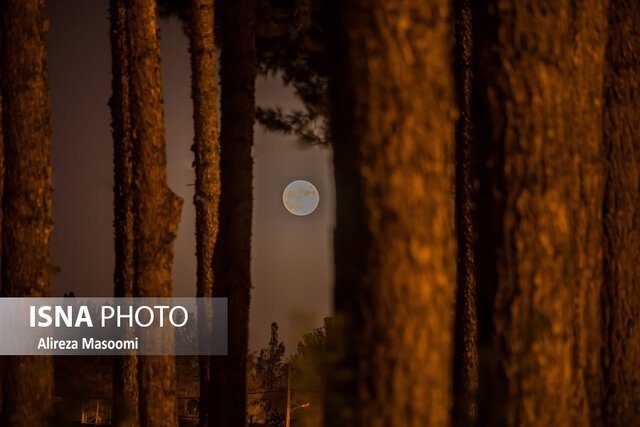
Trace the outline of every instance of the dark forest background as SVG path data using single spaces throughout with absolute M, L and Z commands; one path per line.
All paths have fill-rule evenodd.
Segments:
M 196 423 L 209 426 L 286 425 L 366 426 L 487 425 L 559 425 L 628 426 L 640 424 L 640 135 L 640 3 L 633 0 L 404 0 L 400 1 L 332 0 L 193 0 L 189 1 L 109 0 L 112 71 L 111 109 L 114 151 L 115 296 L 170 296 L 173 244 L 184 202 L 168 187 L 157 14 L 180 16 L 190 40 L 194 135 L 197 280 L 196 296 L 229 298 L 229 355 L 212 357 L 136 356 L 81 360 L 22 356 L 2 358 L 2 421 L 6 426 L 61 424 L 74 401 L 54 398 L 63 388 L 74 389 L 63 374 L 84 365 L 112 395 L 108 417 L 112 425 L 154 426 Z M 324 327 L 305 336 L 296 353 L 287 358 L 275 324 L 269 346 L 258 353 L 248 353 L 248 323 L 251 291 L 252 147 L 255 120 L 270 130 L 297 135 L 308 144 L 331 144 L 334 154 L 336 201 L 334 314 Z M 47 59 L 48 22 L 43 1 L 0 0 L 0 48 L 2 239 L 2 296 L 51 296 L 51 258 L 51 129 Z M 303 108 L 295 111 L 255 105 L 255 80 L 261 74 L 278 73 L 302 101 Z M 177 398 L 182 393 L 194 393 L 193 402 Z

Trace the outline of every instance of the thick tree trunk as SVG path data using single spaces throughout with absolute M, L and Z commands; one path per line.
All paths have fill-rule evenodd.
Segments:
M 603 179 L 601 146 L 602 72 L 604 53 L 604 2 L 599 0 L 572 2 L 567 0 L 551 3 L 539 1 L 510 2 L 497 0 L 478 4 L 474 12 L 474 41 L 478 46 L 479 99 L 474 101 L 474 121 L 479 124 L 481 143 L 489 147 L 482 157 L 484 170 L 493 174 L 482 193 L 492 195 L 493 201 L 481 206 L 493 208 L 491 214 L 500 220 L 492 230 L 499 238 L 485 236 L 483 243 L 497 245 L 496 250 L 488 249 L 495 257 L 484 261 L 495 266 L 495 284 L 479 284 L 480 289 L 496 289 L 493 322 L 495 345 L 487 359 L 495 360 L 494 381 L 480 382 L 482 395 L 492 396 L 493 402 L 481 416 L 481 422 L 493 425 L 589 425 L 590 418 L 596 418 L 600 382 L 597 358 L 602 245 L 601 206 L 603 195 Z M 481 277 L 491 280 L 491 274 Z
M 354 0 L 346 2 L 341 12 L 338 65 L 332 74 L 331 89 L 333 109 L 334 157 L 337 197 L 337 223 L 335 237 L 336 275 L 336 327 L 341 328 L 343 365 L 333 372 L 343 384 L 331 390 L 326 420 L 328 425 L 377 427 L 386 426 L 404 426 L 449 425 L 452 400 L 453 317 L 455 290 L 455 247 L 453 203 L 454 173 L 454 85 L 452 80 L 449 3 L 443 0 L 394 2 Z
M 214 0 L 191 0 L 190 42 L 192 77 L 192 93 L 194 113 L 194 132 L 195 136 L 193 150 L 195 155 L 196 184 L 194 201 L 196 209 L 197 297 L 211 297 L 213 293 L 214 274 L 213 269 L 213 254 L 218 231 L 218 209 L 220 194 L 220 161 L 218 137 L 218 113 L 217 108 L 218 96 L 214 31 Z M 210 425 L 209 416 L 210 356 L 199 356 L 200 378 L 200 401 L 204 403 L 199 406 L 201 427 Z M 205 316 L 201 321 L 210 322 Z M 209 327 L 209 323 L 201 326 Z
M 114 147 L 114 215 L 115 247 L 114 296 L 119 297 L 132 297 L 135 273 L 134 266 L 133 197 L 132 176 L 133 176 L 132 161 L 131 123 L 129 97 L 129 79 L 127 23 L 127 12 L 124 0 L 110 0 L 110 24 L 112 67 L 112 96 L 110 101 Z M 112 424 L 117 425 L 126 425 L 134 427 L 139 425 L 138 398 L 138 363 L 136 355 L 114 357 L 113 396 Z
M 251 281 L 250 265 L 252 212 L 252 152 L 255 103 L 254 94 L 256 72 L 255 21 L 254 0 L 240 0 L 226 3 L 222 29 L 223 39 L 221 63 L 221 168 L 220 225 L 218 238 L 215 245 L 214 268 L 215 286 L 213 292 L 214 296 L 228 296 L 228 356 L 212 358 L 211 370 L 210 419 L 222 426 L 244 426 L 246 422 L 246 362 Z
M 453 378 L 453 389 L 454 397 L 452 414 L 454 423 L 458 425 L 472 425 L 477 416 L 477 407 L 476 396 L 478 384 L 477 318 L 476 295 L 476 279 L 474 245 L 473 201 L 474 197 L 473 164 L 474 153 L 471 132 L 470 106 L 472 87 L 472 27 L 469 0 L 456 0 L 453 4 L 453 14 L 455 21 L 454 71 L 456 80 L 456 98 L 459 115 L 456 127 L 456 169 L 455 192 L 455 221 L 457 240 L 457 281 Z
M 640 3 L 632 0 L 612 0 L 609 9 L 609 41 L 606 55 L 604 137 L 608 163 L 604 212 L 606 242 L 605 271 L 605 286 L 603 290 L 604 326 L 604 365 L 606 398 L 604 406 L 605 424 L 613 426 L 640 425 L 640 320 L 640 128 L 640 109 L 638 102 L 640 95 Z
M 570 78 L 567 87 L 571 98 L 569 120 L 565 128 L 565 143 L 570 141 L 571 155 L 574 160 L 578 158 L 576 183 L 572 191 L 577 200 L 572 216 L 573 250 L 575 261 L 574 269 L 577 289 L 574 296 L 573 337 L 575 341 L 573 364 L 577 379 L 574 384 L 573 403 L 576 420 L 583 425 L 601 425 L 603 386 L 602 363 L 602 305 L 601 296 L 603 280 L 603 256 L 604 244 L 602 207 L 605 194 L 605 155 L 602 142 L 603 88 L 607 32 L 606 11 L 609 0 L 583 0 L 572 3 L 570 29 L 572 37 L 572 50 L 568 54 L 571 60 L 567 74 Z
M 5 177 L 2 204 L 2 296 L 17 296 L 46 297 L 51 295 L 50 235 L 53 228 L 51 213 L 52 202 L 51 189 L 51 130 L 47 57 L 48 21 L 43 0 L 27 1 L 4 1 L 0 2 L 1 17 L 0 37 L 2 49 L 0 55 L 2 106 L 2 130 L 4 142 Z M 16 356 L 5 359 L 3 385 L 3 422 L 13 426 L 34 426 L 49 425 L 53 413 L 53 365 L 51 356 Z
M 134 193 L 134 295 L 142 297 L 171 297 L 171 268 L 173 257 L 173 244 L 179 223 L 182 200 L 171 191 L 167 182 L 163 114 L 163 105 L 160 68 L 160 57 L 155 0 L 138 0 L 127 4 L 127 25 L 129 44 L 130 109 L 131 113 L 133 179 Z M 174 356 L 145 356 L 139 358 L 139 414 L 141 426 L 177 425 L 176 369 Z M 158 335 L 155 339 L 174 339 L 168 333 Z

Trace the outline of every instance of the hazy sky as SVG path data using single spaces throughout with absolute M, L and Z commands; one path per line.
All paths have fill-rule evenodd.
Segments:
M 53 262 L 62 269 L 54 278 L 54 297 L 73 290 L 77 296 L 112 296 L 114 259 L 113 246 L 112 144 L 108 101 L 111 91 L 109 30 L 106 0 L 47 0 L 47 10 L 50 18 L 49 61 L 53 130 L 53 182 L 54 192 L 52 250 Z M 256 124 L 254 156 L 254 200 L 252 269 L 253 285 L 250 327 L 250 348 L 254 350 L 266 345 L 271 322 L 277 321 L 288 351 L 294 351 L 299 335 L 322 324 L 322 319 L 330 313 L 332 273 L 332 240 L 334 209 L 333 181 L 330 149 L 303 146 L 295 138 L 266 132 Z M 195 296 L 195 214 L 192 202 L 194 187 L 193 155 L 190 149 L 193 133 L 188 42 L 177 19 L 161 19 L 162 74 L 164 97 L 168 171 L 170 187 L 185 200 L 180 227 L 174 248 L 173 296 Z M 282 190 L 294 179 L 306 179 L 316 185 L 320 194 L 320 206 L 311 216 L 297 217 L 287 213 L 282 203 Z M 259 78 L 257 84 L 256 101 L 261 105 L 295 106 L 297 102 L 291 90 L 282 86 L 279 80 Z

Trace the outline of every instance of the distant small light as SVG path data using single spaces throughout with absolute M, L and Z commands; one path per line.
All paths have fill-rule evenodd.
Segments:
M 319 193 L 315 186 L 310 182 L 303 180 L 296 180 L 287 185 L 282 196 L 285 208 L 292 214 L 298 216 L 305 216 L 314 212 L 319 203 Z

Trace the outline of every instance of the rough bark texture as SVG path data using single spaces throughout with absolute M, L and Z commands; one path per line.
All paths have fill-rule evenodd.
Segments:
M 131 123 L 129 97 L 128 42 L 126 23 L 127 14 L 125 0 L 110 0 L 110 25 L 112 68 L 112 95 L 110 102 L 114 148 L 114 219 L 115 245 L 114 296 L 119 297 L 132 297 L 135 273 L 134 266 L 133 195 L 132 178 L 133 174 L 132 161 Z M 116 425 L 139 426 L 139 414 L 138 365 L 137 356 L 114 356 L 113 399 L 112 423 Z
M 496 361 L 491 382 L 481 382 L 481 395 L 491 396 L 493 402 L 481 416 L 481 423 L 496 425 L 589 425 L 590 420 L 598 417 L 597 402 L 601 385 L 597 358 L 602 246 L 601 208 L 603 193 L 603 180 L 601 144 L 602 76 L 604 53 L 604 1 L 495 1 L 475 4 L 474 13 L 474 43 L 478 44 L 478 70 L 481 92 L 473 113 L 484 111 L 484 120 L 476 119 L 480 127 L 486 127 L 478 133 L 486 146 L 483 168 L 494 176 L 485 181 L 494 200 L 486 204 L 500 221 L 491 231 L 500 237 L 485 238 L 484 243 L 497 245 L 493 259 L 483 261 L 495 265 L 495 284 L 481 284 L 479 288 L 496 289 L 493 322 L 495 345 L 488 358 Z M 492 280 L 490 273 L 482 278 Z
M 0 1 L 1 18 L 0 29 L 0 56 L 2 104 L 2 130 L 4 142 L 5 177 L 2 204 L 2 296 L 51 297 L 51 277 L 53 270 L 51 265 L 49 241 L 53 226 L 51 215 L 52 200 L 51 191 L 51 130 L 47 59 L 48 21 L 43 0 L 27 1 Z M 38 426 L 50 424 L 53 406 L 53 365 L 51 356 L 20 356 L 5 358 L 3 384 L 3 423 L 12 426 Z
M 474 245 L 473 201 L 474 197 L 473 166 L 473 143 L 471 133 L 470 107 L 472 87 L 472 27 L 469 0 L 456 0 L 453 4 L 453 14 L 455 21 L 455 30 L 454 69 L 456 81 L 456 98 L 459 114 L 456 130 L 455 220 L 457 240 L 457 279 L 453 381 L 454 402 L 452 414 L 454 423 L 458 425 L 471 425 L 477 417 L 477 409 L 476 396 L 478 385 L 477 316 L 476 297 L 476 279 Z
M 449 424 L 452 392 L 453 320 L 455 289 L 455 247 L 453 203 L 454 173 L 454 90 L 450 57 L 452 32 L 448 1 L 409 0 L 398 2 L 352 0 L 342 6 L 338 64 L 332 75 L 334 157 L 337 197 L 337 223 L 335 236 L 336 280 L 335 298 L 337 327 L 342 328 L 343 364 L 336 368 L 328 402 L 327 425 L 380 427 L 385 426 L 436 426 Z M 342 384 L 336 388 L 335 375 Z
M 215 286 L 213 292 L 214 296 L 228 296 L 228 357 L 212 357 L 211 371 L 210 418 L 222 426 L 244 426 L 246 422 L 246 356 L 248 344 L 248 328 L 251 281 L 250 267 L 252 211 L 252 159 L 253 129 L 255 105 L 254 93 L 256 72 L 255 21 L 254 0 L 240 0 L 227 3 L 222 27 L 223 37 L 221 64 L 221 167 L 220 228 L 215 248 L 214 265 Z
M 127 4 L 127 25 L 129 44 L 130 109 L 131 113 L 134 208 L 134 295 L 142 297 L 171 297 L 171 268 L 173 257 L 173 244 L 179 223 L 182 200 L 169 189 L 167 181 L 160 65 L 160 57 L 155 0 L 138 0 Z M 141 426 L 177 425 L 176 380 L 175 356 L 139 356 L 139 413 Z M 173 340 L 168 332 L 160 331 L 155 339 Z
M 602 312 L 601 297 L 603 278 L 603 224 L 602 207 L 605 191 L 604 151 L 602 142 L 603 86 L 607 32 L 606 11 L 609 0 L 582 0 L 571 2 L 570 16 L 572 21 L 569 25 L 572 46 L 569 55 L 571 60 L 567 74 L 570 78 L 567 87 L 571 98 L 569 122 L 565 127 L 565 140 L 560 142 L 565 144 L 570 140 L 571 154 L 578 175 L 571 193 L 578 199 L 572 213 L 572 227 L 573 239 L 571 251 L 576 259 L 574 269 L 577 289 L 574 296 L 573 333 L 574 344 L 573 365 L 577 378 L 574 384 L 573 403 L 577 422 L 583 425 L 600 425 L 603 393 L 602 358 Z
M 191 0 L 190 40 L 192 79 L 192 93 L 194 112 L 194 144 L 196 180 L 194 200 L 196 211 L 197 297 L 211 297 L 213 293 L 214 274 L 213 269 L 213 254 L 218 231 L 218 209 L 220 194 L 220 161 L 218 137 L 218 113 L 217 108 L 218 96 L 214 31 L 214 0 Z M 210 371 L 210 356 L 199 356 L 200 376 L 200 402 L 209 402 Z M 200 426 L 209 426 L 208 404 L 203 404 L 199 406 L 200 414 Z M 204 323 L 201 327 L 208 327 L 211 321 L 205 317 L 201 319 Z
M 605 270 L 605 284 L 603 295 L 605 344 L 603 362 L 606 390 L 606 399 L 603 406 L 606 424 L 614 426 L 640 425 L 640 205 L 640 109 L 638 102 L 640 95 L 640 3 L 630 0 L 612 0 L 608 13 L 609 27 L 609 41 L 606 54 L 604 136 L 608 162 L 604 211 L 606 243 Z

